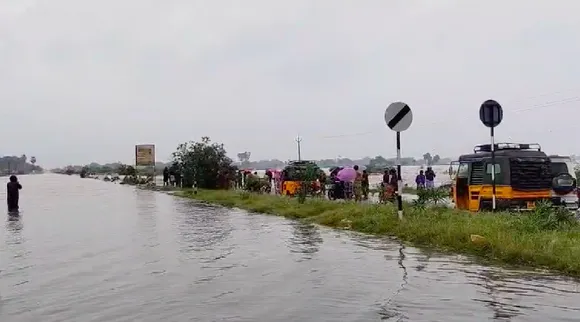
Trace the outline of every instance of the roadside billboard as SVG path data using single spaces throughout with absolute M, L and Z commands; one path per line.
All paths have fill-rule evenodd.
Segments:
M 136 166 L 155 166 L 155 145 L 151 144 L 146 144 L 142 145 L 136 145 L 135 148 L 135 154 Z

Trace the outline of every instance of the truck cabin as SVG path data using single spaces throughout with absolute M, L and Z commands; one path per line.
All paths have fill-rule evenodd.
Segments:
M 552 182 L 552 178 L 549 157 L 542 151 L 540 146 L 535 144 L 499 143 L 494 145 L 495 166 L 492 164 L 491 144 L 479 145 L 474 148 L 474 153 L 460 156 L 455 180 L 454 198 L 457 207 L 461 209 L 478 210 L 490 208 L 492 197 L 492 172 L 495 172 L 496 194 L 497 205 L 503 208 L 534 207 L 535 200 L 549 198 Z

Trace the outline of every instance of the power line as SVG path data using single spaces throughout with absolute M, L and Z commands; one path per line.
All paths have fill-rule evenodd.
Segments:
M 504 110 L 505 112 L 510 113 L 514 113 L 516 114 L 522 112 L 530 111 L 547 107 L 549 107 L 577 102 L 580 102 L 580 96 L 576 96 L 568 98 L 552 101 L 544 102 L 546 103 L 536 104 L 529 107 L 515 110 Z M 335 135 L 325 136 L 319 138 L 326 139 L 332 139 L 348 137 L 365 136 L 365 135 L 376 134 L 380 130 L 373 130 L 375 131 L 370 131 L 354 133 L 348 133 Z M 425 124 L 428 125 L 433 125 L 438 124 L 445 123 L 445 121 L 436 121 Z M 542 96 L 554 95 L 552 94 L 542 94 L 530 98 L 544 97 Z M 466 120 L 472 117 L 465 117 Z M 560 92 L 553 92 L 556 93 L 562 93 Z M 522 99 L 518 101 L 523 101 Z

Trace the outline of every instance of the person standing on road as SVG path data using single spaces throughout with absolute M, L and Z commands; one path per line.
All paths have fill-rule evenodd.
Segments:
M 326 173 L 322 170 L 320 170 L 318 175 L 318 179 L 320 184 L 320 193 L 323 197 L 324 196 L 326 195 L 326 190 L 327 178 Z
M 362 175 L 362 192 L 363 200 L 368 200 L 369 190 L 370 183 L 369 182 L 369 175 L 367 171 L 368 170 L 363 170 Z
M 355 197 L 355 201 L 361 201 L 362 199 L 362 174 L 359 170 L 359 167 L 360 166 L 356 165 L 353 167 L 356 172 L 356 175 L 353 187 L 354 197 Z
M 163 171 L 163 184 L 164 186 L 168 186 L 169 184 L 169 170 L 167 166 L 166 166 Z
M 426 182 L 426 177 L 423 170 L 420 170 L 419 174 L 416 176 L 416 180 L 417 190 L 424 188 L 425 188 Z
M 385 187 L 390 183 L 389 174 L 389 169 L 385 169 L 387 170 L 384 170 L 383 178 L 382 179 L 382 183 L 381 183 L 383 187 Z
M 236 177 L 235 188 L 238 189 L 243 189 L 243 179 L 242 170 L 238 170 L 236 173 Z
M 429 166 L 425 172 L 425 187 L 429 189 L 434 188 L 434 182 L 436 175 L 432 168 L 432 167 Z
M 18 181 L 17 176 L 14 175 L 10 176 L 9 181 L 7 184 L 7 200 L 8 212 L 18 212 L 19 210 L 19 192 L 22 188 L 22 186 Z

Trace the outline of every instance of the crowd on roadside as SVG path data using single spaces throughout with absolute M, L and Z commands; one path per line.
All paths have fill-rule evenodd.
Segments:
M 342 199 L 358 201 L 368 200 L 371 189 L 370 188 L 369 174 L 367 170 L 362 170 L 356 165 L 351 168 L 345 168 L 341 167 L 331 168 L 328 177 L 324 171 L 320 171 L 317 179 L 312 184 L 312 190 L 318 195 L 325 196 L 331 199 Z M 240 189 L 247 189 L 246 183 L 251 182 L 260 181 L 264 183 L 261 192 L 281 194 L 284 187 L 284 175 L 282 170 L 267 169 L 262 177 L 256 171 L 244 170 L 238 171 L 235 183 L 233 188 Z M 378 188 L 382 199 L 394 199 L 398 190 L 398 176 L 395 168 L 385 170 Z M 431 166 L 424 170 L 420 170 L 416 177 L 415 182 L 417 189 L 425 189 L 434 188 L 436 175 Z
M 361 171 L 360 166 L 356 165 L 351 168 L 336 167 L 331 169 L 328 177 L 324 171 L 320 171 L 317 179 L 313 184 L 313 191 L 322 196 L 326 196 L 330 199 L 342 199 L 358 201 L 368 200 L 370 191 L 369 173 L 365 170 Z M 230 185 L 235 189 L 247 189 L 247 183 L 252 181 L 264 183 L 260 186 L 257 186 L 257 190 L 267 193 L 281 194 L 284 186 L 284 175 L 282 170 L 272 169 L 266 170 L 263 177 L 260 177 L 256 171 L 245 170 L 236 171 L 235 181 Z M 391 168 L 384 171 L 379 187 L 381 196 L 379 198 L 388 200 L 395 198 L 398 190 L 398 177 L 396 168 Z M 428 189 L 436 187 L 434 183 L 436 175 L 433 169 L 429 166 L 426 170 L 420 170 L 415 179 L 416 189 Z M 177 167 L 166 167 L 163 172 L 163 178 L 164 186 L 181 186 L 182 175 Z M 349 171 L 348 176 L 342 174 Z

